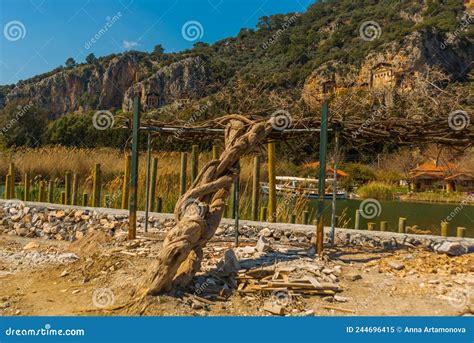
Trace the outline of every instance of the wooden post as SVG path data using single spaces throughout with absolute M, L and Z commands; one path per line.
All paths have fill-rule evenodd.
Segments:
M 11 182 L 12 176 L 11 174 L 7 174 L 6 178 L 4 194 L 4 198 L 8 200 L 9 199 L 11 199 L 11 194 L 10 196 L 11 190 Z
M 101 189 L 101 175 L 100 164 L 95 164 L 93 178 L 93 187 L 92 202 L 92 206 L 95 207 L 100 207 Z
M 360 214 L 361 210 L 357 209 L 355 213 L 355 220 L 354 229 L 356 230 L 360 230 L 360 219 L 361 215 Z
M 406 233 L 406 218 L 400 217 L 399 219 L 398 232 L 401 233 Z
M 198 146 L 196 145 L 192 145 L 191 160 L 191 182 L 193 183 L 195 180 L 198 174 L 198 165 L 199 153 Z
M 448 223 L 446 222 L 442 222 L 441 225 L 441 236 L 443 237 L 447 237 L 448 235 Z
M 67 192 L 63 191 L 61 193 L 61 203 L 62 205 L 66 205 L 66 199 L 67 201 L 66 197 L 66 193 Z
M 134 99 L 133 106 L 132 148 L 131 166 L 130 187 L 129 214 L 129 222 L 128 239 L 131 240 L 136 238 L 137 216 L 137 199 L 138 175 L 139 153 L 139 142 L 140 120 L 140 99 L 139 94 L 136 94 Z
M 129 203 L 129 196 L 130 176 L 130 172 L 131 156 L 128 154 L 125 158 L 124 174 L 123 179 L 122 193 L 121 206 L 122 209 L 128 209 Z
M 307 225 L 309 224 L 309 212 L 307 211 L 303 211 L 302 220 L 302 224 Z
M 457 227 L 456 236 L 460 238 L 466 237 L 465 236 L 466 228 L 462 227 Z
M 252 184 L 252 200 L 251 215 L 251 219 L 254 221 L 258 220 L 259 197 L 259 191 L 260 169 L 260 160 L 259 156 L 255 156 L 254 159 L 253 181 Z
M 146 174 L 145 195 L 145 209 L 144 228 L 144 232 L 148 232 L 149 217 L 150 205 L 150 191 L 151 157 L 151 136 L 150 132 L 148 132 L 147 137 L 147 157 Z
M 45 202 L 46 200 L 46 194 L 45 183 L 44 181 L 40 181 L 39 186 L 38 201 L 41 202 Z
M 15 168 L 14 163 L 10 163 L 9 166 L 9 172 L 8 172 L 11 176 L 11 180 L 9 185 L 10 187 L 9 193 L 10 195 L 9 199 L 14 199 L 15 197 Z
M 187 153 L 183 152 L 182 154 L 181 152 L 181 161 L 180 180 L 180 196 L 182 196 L 186 191 L 187 168 Z
M 268 144 L 268 185 L 269 189 L 268 200 L 268 212 L 269 222 L 276 222 L 276 177 L 275 172 L 276 174 L 275 168 L 276 170 L 275 161 L 275 144 L 276 143 L 272 142 Z
M 236 200 L 235 195 L 236 197 L 235 188 L 235 182 L 231 184 L 230 193 L 231 197 L 229 199 L 229 209 L 228 207 L 229 212 L 228 217 L 234 219 L 235 219 L 235 204 Z
M 72 191 L 71 188 L 72 183 L 71 178 L 71 174 L 70 172 L 66 172 L 65 175 L 65 184 L 66 200 L 66 204 L 69 205 L 71 204 L 71 195 Z
M 25 171 L 24 178 L 24 197 L 23 197 L 25 202 L 29 201 L 30 189 L 30 181 L 29 174 L 26 172 Z
M 380 224 L 380 231 L 384 232 L 387 231 L 388 231 L 388 222 L 386 221 L 381 221 Z
M 156 197 L 156 212 L 161 213 L 162 211 L 162 198 L 160 197 Z
M 73 174 L 72 184 L 72 188 L 71 203 L 72 205 L 76 206 L 78 202 L 78 185 L 79 181 L 77 172 Z
M 212 148 L 212 159 L 215 160 L 219 158 L 219 154 L 217 145 L 213 145 Z
M 316 232 L 316 250 L 318 255 L 321 256 L 323 251 L 324 245 L 324 217 L 322 214 L 319 218 L 317 227 Z
M 159 158 L 155 157 L 153 158 L 151 175 L 150 194 L 150 211 L 151 211 L 155 208 L 156 190 L 157 173 L 158 165 L 158 159 Z
M 290 221 L 290 223 L 295 224 L 296 222 L 296 214 L 291 214 Z
M 48 185 L 48 202 L 50 203 L 54 203 L 54 182 L 53 180 L 49 180 Z
M 260 221 L 263 222 L 267 221 L 267 207 L 261 207 L 260 212 Z
M 82 198 L 82 205 L 83 207 L 87 207 L 88 205 L 88 195 L 87 193 L 83 193 Z
M 374 231 L 376 228 L 376 223 L 372 222 L 370 222 L 366 225 L 368 225 L 368 231 Z

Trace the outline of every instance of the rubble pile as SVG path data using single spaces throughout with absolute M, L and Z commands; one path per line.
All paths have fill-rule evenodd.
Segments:
M 101 211 L 68 208 L 60 209 L 53 207 L 35 206 L 29 207 L 21 202 L 5 202 L 0 209 L 0 232 L 8 234 L 31 238 L 37 237 L 49 239 L 73 241 L 84 236 L 89 229 L 99 229 L 105 232 L 113 234 L 117 232 L 128 230 L 128 216 L 124 214 L 120 215 L 116 214 L 111 214 Z M 169 220 L 165 220 L 154 217 L 149 217 L 149 227 L 150 231 L 164 231 L 168 224 Z M 138 218 L 138 225 L 139 229 L 144 227 L 144 222 L 143 218 Z

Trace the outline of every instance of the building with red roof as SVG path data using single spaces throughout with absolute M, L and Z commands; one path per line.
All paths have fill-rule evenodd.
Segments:
M 460 166 L 450 163 L 443 164 L 438 163 L 434 160 L 430 160 L 411 170 L 410 175 L 413 182 L 415 191 L 426 191 L 440 189 L 449 192 L 457 191 L 460 192 L 467 192 L 474 191 L 474 173 L 464 169 Z

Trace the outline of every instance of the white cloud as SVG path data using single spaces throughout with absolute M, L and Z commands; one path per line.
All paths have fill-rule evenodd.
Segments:
M 132 41 L 124 40 L 123 43 L 123 48 L 126 49 L 130 49 L 135 47 L 138 46 L 138 42 L 134 41 Z

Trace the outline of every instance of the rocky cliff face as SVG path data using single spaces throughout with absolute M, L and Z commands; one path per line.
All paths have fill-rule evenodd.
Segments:
M 125 93 L 122 107 L 124 111 L 131 110 L 131 106 L 133 99 L 134 90 L 140 90 L 141 98 L 141 103 L 145 109 L 149 109 L 158 108 L 176 101 L 181 100 L 198 99 L 206 95 L 206 90 L 211 80 L 210 76 L 210 72 L 203 61 L 198 57 L 187 58 L 160 69 L 155 73 L 146 79 L 131 86 Z
M 370 52 L 365 58 L 361 66 L 344 65 L 336 61 L 327 63 L 316 69 L 306 80 L 303 88 L 302 97 L 305 102 L 310 105 L 316 105 L 325 96 L 345 89 L 358 88 L 380 88 L 409 87 L 409 77 L 415 73 L 422 72 L 431 66 L 440 69 L 454 80 L 462 78 L 469 72 L 474 49 L 472 45 L 461 48 L 455 45 L 445 46 L 443 42 L 437 35 L 427 31 L 418 31 L 407 36 L 403 41 L 390 43 L 375 51 Z
M 132 54 L 124 54 L 113 58 L 106 65 L 96 64 L 88 64 L 79 66 L 75 68 L 62 70 L 52 75 L 35 82 L 21 82 L 7 94 L 5 103 L 17 99 L 26 99 L 31 100 L 39 106 L 47 109 L 53 118 L 69 112 L 84 110 L 93 110 L 119 108 L 127 108 L 131 88 L 136 79 L 136 75 L 148 75 L 154 64 L 146 59 L 139 59 Z M 157 95 L 160 104 L 166 104 L 185 97 L 195 98 L 202 96 L 204 87 L 208 80 L 207 71 L 201 59 L 197 58 L 188 58 L 160 69 L 154 74 L 138 84 L 143 90 L 143 103 L 146 104 L 146 95 L 152 93 Z

